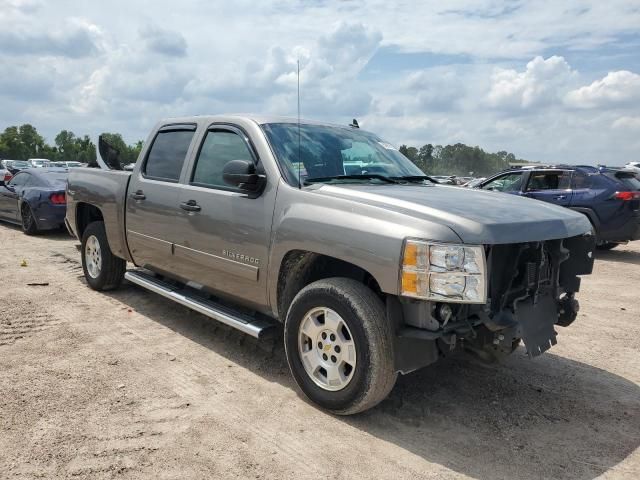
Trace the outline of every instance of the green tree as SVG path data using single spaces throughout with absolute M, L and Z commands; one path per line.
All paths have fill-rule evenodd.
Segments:
M 84 135 L 84 137 L 75 139 L 75 142 L 77 150 L 77 156 L 75 160 L 82 163 L 90 163 L 96 160 L 96 145 L 93 143 L 88 135 Z
M 121 134 L 117 133 L 103 133 L 102 136 L 105 141 L 114 148 L 118 151 L 120 161 L 123 165 L 129 163 L 129 151 L 128 147 L 123 138 Z
M 425 144 L 420 148 L 418 153 L 419 165 L 425 172 L 430 171 L 433 167 L 434 160 L 433 157 L 433 152 L 434 148 L 432 144 Z
M 29 124 L 24 124 L 19 127 L 19 139 L 27 154 L 26 157 L 36 157 L 42 155 L 42 151 L 45 145 L 44 138 L 37 132 L 36 128 Z
M 19 130 L 17 126 L 11 126 L 6 128 L 0 136 L 0 144 L 2 144 L 2 156 L 5 158 L 18 159 L 22 159 L 26 158 L 27 153 L 20 140 Z
M 78 155 L 78 148 L 77 139 L 74 133 L 63 129 L 54 139 L 59 159 L 69 161 L 76 160 Z
M 418 149 L 414 147 L 409 147 L 406 145 L 401 145 L 399 148 L 399 152 L 401 153 L 414 163 L 418 162 Z
M 428 144 L 423 145 L 418 151 L 417 159 L 413 160 L 415 164 L 428 174 L 441 175 L 453 175 L 466 176 L 472 174 L 478 176 L 486 176 L 509 167 L 510 163 L 516 161 L 515 155 L 505 151 L 500 151 L 496 153 L 489 153 L 477 146 L 473 147 L 460 143 L 444 146 Z M 408 157 L 417 149 L 403 145 L 400 150 Z
M 103 133 L 102 135 L 105 141 L 118 150 L 120 162 L 123 166 L 127 164 L 136 162 L 138 156 L 143 147 L 144 141 L 138 141 L 132 145 L 127 145 L 120 133 Z
M 132 158 L 132 162 L 136 161 L 144 145 L 144 143 L 141 139 L 134 144 L 135 145 L 129 146 L 130 152 L 130 154 Z

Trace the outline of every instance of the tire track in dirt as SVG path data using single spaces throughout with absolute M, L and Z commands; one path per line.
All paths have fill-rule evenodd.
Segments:
M 246 435 L 251 436 L 281 452 L 295 465 L 295 470 L 313 476 L 326 474 L 319 468 L 310 464 L 304 451 L 310 448 L 292 434 L 266 429 L 258 422 L 247 421 L 246 404 L 237 404 L 234 399 L 238 386 L 215 375 L 216 370 L 220 368 L 220 356 L 212 356 L 206 347 L 196 346 L 202 355 L 191 353 L 188 360 L 169 361 L 167 357 L 173 356 L 180 348 L 184 348 L 184 340 L 169 328 L 142 320 L 136 312 L 131 312 L 121 301 L 107 296 L 104 300 L 114 307 L 108 310 L 122 314 L 108 323 L 112 328 L 100 334 L 102 345 L 119 345 L 127 351 L 145 351 L 146 357 L 158 356 L 165 359 L 171 366 L 159 373 L 156 363 L 138 362 L 135 367 L 139 373 L 172 392 L 188 404 L 207 405 L 197 413 L 204 414 L 227 426 L 231 430 L 234 425 L 247 424 Z M 207 325 L 207 331 L 219 342 L 231 345 L 248 355 L 266 356 L 264 348 L 268 351 L 273 349 L 273 340 L 267 340 L 263 348 L 252 338 L 198 314 L 189 312 L 183 307 L 177 306 L 158 296 L 153 303 L 159 304 L 165 313 L 175 313 L 175 317 L 186 322 L 202 323 Z M 134 287 L 124 287 L 133 289 L 125 295 L 145 296 L 150 294 Z M 154 423 L 172 422 L 174 418 L 155 418 Z M 182 415 L 178 419 L 189 420 L 189 415 Z M 119 332 L 126 331 L 132 333 L 123 337 Z
M 17 309 L 7 305 L 4 309 L 3 318 L 0 318 L 0 347 L 11 345 L 20 340 L 38 334 L 63 323 L 52 314 L 40 312 L 31 312 L 25 319 L 22 312 L 18 312 Z

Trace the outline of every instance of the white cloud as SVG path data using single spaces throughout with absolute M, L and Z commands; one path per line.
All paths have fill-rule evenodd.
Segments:
M 184 37 L 180 32 L 159 28 L 155 26 L 148 26 L 140 31 L 141 39 L 146 43 L 148 51 L 154 53 L 171 57 L 184 57 L 187 53 L 187 43 Z
M 111 105 L 128 102 L 131 110 L 149 108 L 149 104 L 160 104 L 171 105 L 182 97 L 191 76 L 177 65 L 164 58 L 160 61 L 147 62 L 147 47 L 130 48 L 124 44 L 103 62 L 98 62 L 96 67 L 85 81 L 76 86 L 72 94 L 71 106 L 76 113 L 86 115 L 99 113 L 104 114 L 114 114 L 109 109 Z
M 603 79 L 595 81 L 589 85 L 568 92 L 565 100 L 568 105 L 579 108 L 599 108 L 624 107 L 636 107 L 640 105 L 640 75 L 628 71 L 623 70 L 608 73 Z
M 513 109 L 526 109 L 552 103 L 558 100 L 560 90 L 573 77 L 573 71 L 563 57 L 553 56 L 545 60 L 543 57 L 539 56 L 527 63 L 525 71 L 521 72 L 511 69 L 496 69 L 492 76 L 492 85 L 487 97 L 487 102 L 491 107 Z
M 58 27 L 50 30 L 35 30 L 27 28 L 0 28 L 0 50 L 4 55 L 19 56 L 51 56 L 75 58 L 82 58 L 96 54 L 99 49 L 99 38 L 101 34 L 100 29 L 92 23 L 78 19 L 69 19 L 62 28 Z
M 51 65 L 46 62 L 40 62 L 36 64 L 22 59 L 13 59 L 10 61 L 6 61 L 0 58 L 0 72 L 11 72 L 11 75 L 6 74 L 0 75 L 0 97 L 5 101 L 10 98 L 29 98 L 35 101 L 49 100 L 54 90 L 56 77 L 55 69 Z
M 42 2 L 38 0 L 0 0 L 0 20 L 5 16 L 10 16 L 15 15 L 26 14 L 34 12 L 40 8 Z
M 616 119 L 612 124 L 612 128 L 622 130 L 633 130 L 640 131 L 640 116 L 623 116 Z
M 464 78 L 461 78 L 453 71 L 445 69 L 431 69 L 429 70 L 422 70 L 410 73 L 404 84 L 405 88 L 412 93 L 409 105 L 421 110 L 432 111 L 444 111 L 456 108 L 466 92 L 466 82 Z
M 280 114 L 291 114 L 296 111 L 297 77 L 297 62 L 300 61 L 300 83 L 304 115 L 322 116 L 329 112 L 340 112 L 365 113 L 371 102 L 371 97 L 356 81 L 357 76 L 373 55 L 381 42 L 382 36 L 379 32 L 359 24 L 341 22 L 336 24 L 314 42 L 306 46 L 294 45 L 289 50 L 278 46 L 270 48 L 263 56 L 243 59 L 244 63 L 235 61 L 223 68 L 213 65 L 206 66 L 195 71 L 194 77 L 186 88 L 188 98 L 194 101 L 203 97 L 213 98 L 244 107 L 257 107 L 261 111 Z

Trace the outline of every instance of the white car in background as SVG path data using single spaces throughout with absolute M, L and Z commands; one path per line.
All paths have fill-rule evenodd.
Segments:
M 49 167 L 51 162 L 47 159 L 37 158 L 32 158 L 27 161 L 31 164 L 32 168 L 40 168 Z
M 628 162 L 624 167 L 625 169 L 634 171 L 639 174 L 640 174 L 640 162 Z
M 86 166 L 83 163 L 75 161 L 68 161 L 64 162 L 67 168 L 77 168 Z

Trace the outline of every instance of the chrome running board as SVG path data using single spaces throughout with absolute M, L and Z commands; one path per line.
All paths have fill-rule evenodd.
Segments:
M 262 338 L 268 330 L 275 325 L 267 320 L 255 318 L 232 310 L 211 300 L 203 298 L 194 293 L 190 293 L 187 289 L 180 288 L 141 271 L 131 270 L 125 273 L 125 279 L 146 289 L 207 316 L 256 338 Z

